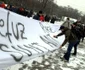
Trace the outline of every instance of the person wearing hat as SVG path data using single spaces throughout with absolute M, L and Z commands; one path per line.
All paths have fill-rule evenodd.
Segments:
M 67 63 L 69 60 L 71 51 L 73 47 L 78 41 L 77 37 L 73 34 L 69 28 L 62 26 L 61 26 L 59 30 L 61 30 L 61 33 L 57 34 L 59 35 L 54 35 L 55 38 L 59 37 L 57 36 L 65 35 L 65 39 L 61 46 L 59 47 L 61 48 L 68 42 L 69 43 L 68 46 L 67 51 L 61 59 L 65 60 Z M 76 47 L 77 47 L 77 46 L 76 45 Z

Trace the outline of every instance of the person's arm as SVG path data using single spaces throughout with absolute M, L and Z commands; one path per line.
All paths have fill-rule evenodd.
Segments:
M 56 38 L 59 36 L 60 36 L 64 34 L 63 32 L 62 32 L 57 35 L 52 36 Z

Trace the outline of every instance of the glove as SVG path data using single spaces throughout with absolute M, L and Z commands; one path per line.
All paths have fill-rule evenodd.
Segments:
M 56 38 L 59 36 L 55 35 L 52 37 Z

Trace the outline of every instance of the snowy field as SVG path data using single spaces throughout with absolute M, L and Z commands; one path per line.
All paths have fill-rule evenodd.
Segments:
M 50 53 L 36 58 L 28 61 L 24 62 L 23 63 L 12 66 L 5 69 L 3 70 L 85 70 L 85 39 L 83 43 L 82 41 L 78 47 L 78 51 L 77 56 L 73 56 L 71 55 L 69 63 L 62 61 L 61 62 L 60 56 L 63 56 L 63 53 L 65 53 L 67 46 L 67 45 L 61 49 L 59 49 L 53 52 L 50 52 Z M 73 53 L 73 50 L 72 51 Z

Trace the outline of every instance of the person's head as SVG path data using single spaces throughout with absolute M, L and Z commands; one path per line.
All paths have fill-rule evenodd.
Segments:
M 64 31 L 64 28 L 66 27 L 62 26 L 61 26 L 59 30 Z
M 67 20 L 70 20 L 69 16 L 68 18 L 67 16 Z
M 41 15 L 44 13 L 41 11 L 39 11 L 38 14 Z

